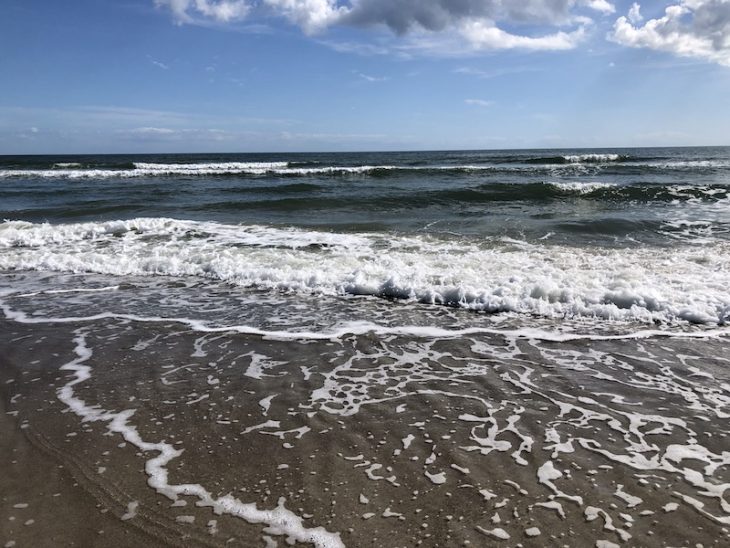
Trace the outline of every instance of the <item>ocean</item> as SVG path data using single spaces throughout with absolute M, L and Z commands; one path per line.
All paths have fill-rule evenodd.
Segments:
M 110 519 L 104 529 L 119 543 L 218 546 L 232 540 L 247 546 L 307 543 L 319 546 L 451 546 L 520 543 L 525 546 L 725 545 L 730 535 L 730 368 L 730 147 L 277 154 L 176 154 L 72 156 L 0 156 L 0 397 L 13 432 L 12 452 L 27 443 L 39 456 L 13 465 L 56 486 L 72 515 Z M 88 542 L 99 535 L 96 521 L 70 531 L 52 511 L 38 514 L 61 541 Z M 7 539 L 32 539 L 20 520 L 6 528 Z M 49 477 L 44 459 L 67 468 L 70 478 Z M 23 492 L 23 483 L 5 479 L 4 492 Z

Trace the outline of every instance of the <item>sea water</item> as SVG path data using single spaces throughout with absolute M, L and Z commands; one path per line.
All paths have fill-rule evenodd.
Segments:
M 132 516 L 164 499 L 177 526 L 258 541 L 235 520 L 256 525 L 269 543 L 283 538 L 325 546 L 392 540 L 394 545 L 441 545 L 527 538 L 578 546 L 604 542 L 669 542 L 670 533 L 701 544 L 724 536 L 730 523 L 727 422 L 730 412 L 730 240 L 730 148 L 674 148 L 323 154 L 0 157 L 0 305 L 6 321 L 1 343 L 15 352 L 7 374 L 21 381 L 30 369 L 48 381 L 46 396 L 14 382 L 18 416 L 52 438 L 42 425 L 64 409 L 63 428 L 74 431 L 74 421 L 96 445 L 111 436 L 138 449 L 148 488 Z M 32 402 L 51 394 L 60 408 L 39 414 Z M 203 524 L 185 501 L 224 517 Z M 123 466 L 107 448 L 103 469 Z

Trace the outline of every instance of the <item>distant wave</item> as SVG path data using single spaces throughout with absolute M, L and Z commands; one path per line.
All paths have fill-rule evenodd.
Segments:
M 135 163 L 133 169 L 83 169 L 45 170 L 41 169 L 25 170 L 0 170 L 0 178 L 26 177 L 49 178 L 96 178 L 100 179 L 167 176 L 207 176 L 242 175 L 261 176 L 265 175 L 288 176 L 333 175 L 382 175 L 399 172 L 449 172 L 460 173 L 500 169 L 499 165 L 444 165 L 422 166 L 383 165 L 293 167 L 287 162 L 256 162 L 250 163 L 228 162 L 227 163 L 165 164 Z
M 176 163 L 151 163 L 135 162 L 134 165 L 136 169 L 153 172 L 157 171 L 165 173 L 174 172 L 203 172 L 211 170 L 220 171 L 229 171 L 233 172 L 237 171 L 254 170 L 271 170 L 287 168 L 289 166 L 288 162 L 219 162 L 184 164 Z
M 606 170 L 635 170 L 639 173 L 702 170 L 730 169 L 730 160 L 683 160 L 643 159 L 617 154 L 584 154 L 547 157 L 511 157 L 497 158 L 485 163 L 443 164 L 418 164 L 324 165 L 315 161 L 165 163 L 138 162 L 94 166 L 73 162 L 54 163 L 50 169 L 0 169 L 0 178 L 41 178 L 98 179 L 179 176 L 250 176 L 254 177 L 269 176 L 352 176 L 363 175 L 379 177 L 411 173 L 434 174 L 458 174 L 486 172 L 524 174 L 561 174 L 588 175 Z
M 51 225 L 12 221 L 0 224 L 0 269 L 98 273 L 119 276 L 169 276 L 221 280 L 236 286 L 326 295 L 366 295 L 454 306 L 493 313 L 510 312 L 554 318 L 577 317 L 650 323 L 661 322 L 724 323 L 730 320 L 730 244 L 716 241 L 712 246 L 678 248 L 672 251 L 671 266 L 663 255 L 651 248 L 611 249 L 539 245 L 508 239 L 471 240 L 382 234 L 351 234 L 153 218 L 143 218 L 125 221 Z
M 631 160 L 630 156 L 615 154 L 584 154 L 580 155 L 570 155 L 564 156 L 565 160 L 570 163 L 596 163 L 617 162 Z
M 313 168 L 290 168 L 286 162 L 276 162 L 272 163 L 216 163 L 194 164 L 157 164 L 135 163 L 133 169 L 83 169 L 45 170 L 41 169 L 25 170 L 0 170 L 0 178 L 29 177 L 43 178 L 96 179 L 148 177 L 171 176 L 206 176 L 229 175 L 245 175 L 260 176 L 269 174 L 287 176 L 365 174 L 400 169 L 396 166 L 329 166 Z
M 531 164 L 567 164 L 588 163 L 595 164 L 615 162 L 624 162 L 632 160 L 632 156 L 616 154 L 604 154 L 590 153 L 592 154 L 568 155 L 564 155 L 543 157 L 529 158 L 524 162 Z
M 683 170 L 706 169 L 730 169 L 730 160 L 661 160 L 649 162 L 646 165 L 650 167 L 666 170 Z

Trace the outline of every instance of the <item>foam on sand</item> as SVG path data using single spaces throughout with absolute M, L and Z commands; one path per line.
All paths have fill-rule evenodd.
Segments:
M 265 510 L 226 494 L 235 482 L 213 496 L 199 479 L 180 485 L 174 462 L 196 463 L 190 444 L 172 445 L 177 427 L 192 431 L 186 420 L 176 426 L 174 417 L 162 417 L 151 442 L 142 427 L 169 410 L 114 394 L 115 405 L 94 394 L 102 379 L 90 367 L 120 345 L 130 354 L 130 369 L 139 364 L 149 377 L 148 357 L 164 347 L 156 370 L 172 382 L 189 382 L 192 388 L 174 402 L 182 415 L 190 401 L 207 437 L 214 414 L 216 434 L 246 446 L 257 442 L 285 448 L 268 465 L 282 474 L 321 470 L 312 448 L 324 445 L 342 461 L 336 468 L 356 487 L 351 493 L 338 488 L 337 508 L 350 497 L 355 509 L 332 527 L 344 532 L 350 518 L 387 528 L 380 519 L 432 529 L 427 517 L 449 495 L 457 508 L 474 504 L 482 509 L 461 524 L 477 535 L 524 537 L 529 526 L 547 532 L 551 520 L 624 542 L 643 538 L 644 509 L 660 509 L 674 498 L 677 519 L 698 513 L 709 521 L 703 528 L 726 526 L 730 517 L 722 475 L 730 456 L 722 452 L 729 399 L 719 371 L 703 368 L 706 346 L 720 356 L 727 355 L 727 339 L 707 340 L 696 346 L 677 337 L 708 336 L 709 330 L 668 334 L 673 339 L 585 336 L 590 342 L 572 345 L 570 336 L 541 339 L 539 331 L 381 327 L 364 322 L 356 333 L 329 339 L 290 338 L 259 340 L 267 331 L 241 331 L 254 336 L 239 337 L 234 330 L 209 335 L 159 320 L 155 326 L 133 325 L 151 319 L 109 315 L 78 327 L 79 318 L 52 318 L 33 306 L 48 296 L 28 291 L 3 297 L 6 319 L 26 325 L 29 333 L 44 321 L 52 330 L 74 332 L 75 358 L 62 366 L 69 376 L 57 395 L 84 422 L 101 424 L 136 447 L 144 459 L 148 485 L 178 505 L 184 495 L 197 498 L 197 506 L 269 526 L 265 532 L 323 545 L 334 539 L 328 530 L 304 528 L 302 519 L 312 519 L 300 509 L 295 516 L 282 502 Z M 255 356 L 259 363 L 287 362 L 253 377 L 245 375 Z M 315 371 L 307 383 L 298 367 L 303 360 Z M 246 470 L 246 487 L 255 484 L 257 470 Z M 151 330 L 169 334 L 165 339 L 150 343 Z M 414 513 L 404 500 L 410 498 L 426 511 Z M 94 299 L 115 294 L 102 292 L 81 294 Z M 55 298 L 71 300 L 79 296 L 66 291 Z M 297 349 L 307 349 L 317 363 L 310 362 Z M 288 506 L 294 508 L 296 496 L 287 496 Z M 205 524 L 206 516 L 197 515 L 194 523 Z M 142 506 L 134 509 L 141 518 L 146 509 Z M 405 403 L 407 416 L 396 410 Z M 226 455 L 235 463 L 237 451 Z M 654 489 L 659 481 L 669 489 Z
M 310 543 L 321 548 L 345 548 L 339 534 L 329 532 L 322 527 L 308 528 L 304 526 L 303 519 L 285 507 L 285 499 L 280 498 L 276 507 L 270 510 L 259 509 L 255 503 L 244 503 L 231 495 L 216 497 L 199 484 L 170 484 L 167 465 L 181 455 L 183 451 L 166 442 L 151 442 L 143 439 L 132 421 L 134 410 L 112 411 L 89 405 L 76 395 L 75 387 L 91 379 L 92 369 L 86 362 L 92 358 L 92 350 L 87 346 L 84 331 L 79 331 L 75 339 L 75 359 L 63 365 L 60 370 L 72 372 L 73 378 L 58 390 L 58 397 L 72 412 L 86 422 L 106 422 L 109 432 L 121 435 L 126 441 L 148 455 L 145 467 L 149 486 L 159 493 L 176 502 L 180 496 L 194 496 L 198 498 L 197 506 L 211 508 L 218 515 L 226 514 L 240 518 L 255 524 L 259 523 L 266 524 L 265 532 L 271 535 L 282 535 L 292 542 Z M 126 516 L 131 520 L 137 512 L 137 503 L 130 503 Z

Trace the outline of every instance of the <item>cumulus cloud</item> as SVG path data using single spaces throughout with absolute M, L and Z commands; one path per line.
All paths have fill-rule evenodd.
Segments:
M 638 3 L 634 3 L 631 7 L 628 13 L 627 17 L 630 22 L 635 25 L 643 21 L 643 17 L 640 12 L 640 6 Z
M 605 14 L 610 14 L 615 12 L 615 6 L 606 0 L 585 0 L 584 4 L 594 10 L 601 12 Z
M 307 34 L 314 34 L 334 26 L 389 29 L 397 36 L 411 34 L 419 38 L 437 34 L 460 39 L 466 51 L 504 49 L 561 50 L 572 48 L 585 37 L 585 28 L 594 21 L 587 15 L 612 13 L 616 10 L 609 0 L 154 0 L 156 5 L 170 10 L 178 22 L 192 22 L 202 18 L 223 22 L 235 21 L 251 15 L 281 17 L 298 26 Z
M 398 34 L 403 34 L 415 28 L 432 31 L 440 31 L 457 26 L 465 22 L 502 19 L 511 19 L 524 22 L 536 21 L 553 23 L 567 19 L 568 12 L 567 5 L 574 3 L 567 0 L 557 0 L 553 2 L 538 0 L 527 0 L 502 4 L 501 0 L 354 0 L 351 8 L 343 17 L 344 22 L 358 26 L 386 26 Z
M 340 18 L 347 14 L 348 8 L 344 6 L 337 6 L 337 0 L 263 0 L 263 4 L 286 18 L 310 34 L 318 32 L 331 25 L 337 23 Z
M 544 25 L 568 24 L 577 21 L 588 21 L 586 17 L 576 16 L 575 8 L 583 8 L 604 13 L 612 13 L 615 8 L 606 0 L 520 0 L 516 1 L 500 0 L 353 0 L 351 8 L 344 17 L 347 22 L 360 25 L 386 25 L 398 33 L 403 33 L 415 27 L 433 31 L 440 31 L 467 21 L 500 21 Z
M 474 45 L 480 49 L 496 50 L 501 49 L 554 50 L 566 50 L 574 48 L 585 36 L 585 29 L 581 27 L 569 33 L 561 31 L 548 35 L 535 37 L 511 34 L 499 28 L 488 22 L 472 21 L 463 25 L 462 34 Z
M 190 22 L 194 21 L 196 16 L 211 19 L 215 21 L 225 23 L 245 18 L 248 14 L 251 6 L 244 0 L 154 0 L 155 6 L 169 8 L 178 22 Z
M 638 3 L 633 5 L 628 15 L 620 17 L 615 23 L 609 39 L 622 45 L 668 52 L 683 57 L 691 57 L 730 66 L 730 0 L 682 0 L 667 7 L 662 17 L 651 19 L 641 25 L 642 19 Z

